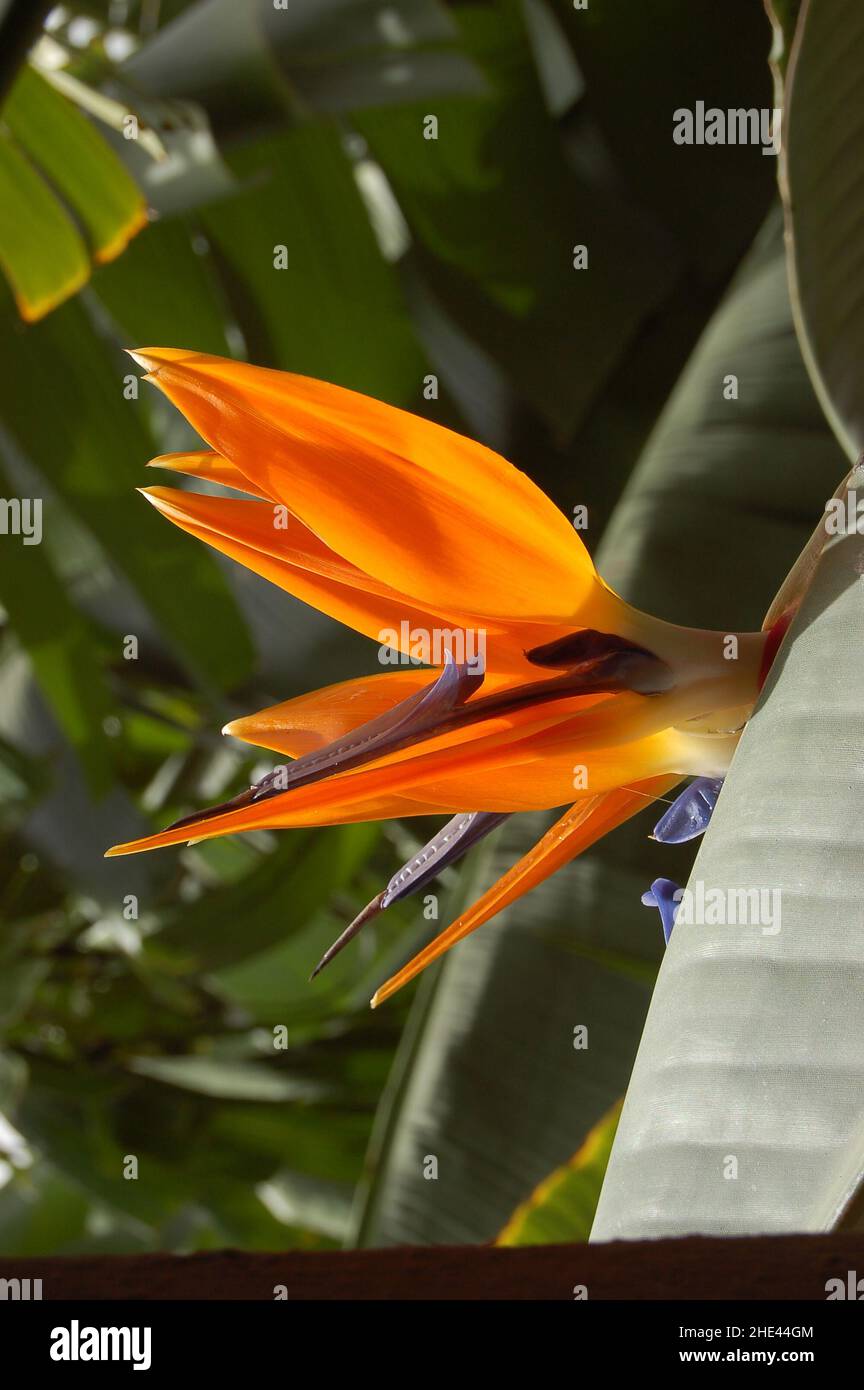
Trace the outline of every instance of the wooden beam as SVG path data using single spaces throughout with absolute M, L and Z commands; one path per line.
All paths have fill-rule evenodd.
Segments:
M 42 1299 L 124 1300 L 139 1299 L 217 1299 L 273 1300 L 280 1285 L 290 1300 L 512 1299 L 573 1300 L 575 1286 L 586 1286 L 588 1299 L 826 1300 L 826 1283 L 858 1270 L 864 1281 L 864 1234 L 726 1238 L 702 1238 L 512 1249 L 470 1246 L 405 1247 L 364 1251 L 259 1253 L 230 1250 L 182 1256 L 163 1254 L 31 1257 L 26 1259 L 0 1259 L 0 1279 L 42 1279 Z

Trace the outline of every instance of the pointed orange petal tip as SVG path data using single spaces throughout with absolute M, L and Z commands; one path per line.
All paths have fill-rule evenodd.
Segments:
M 149 468 L 163 469 L 182 472 L 187 461 L 204 457 L 205 451 L 190 451 L 188 452 L 175 452 L 156 456 L 148 461 L 145 466 Z M 206 451 L 207 457 L 213 457 L 212 451 Z
M 147 462 L 146 467 L 162 469 L 178 472 L 187 472 L 206 464 L 225 463 L 213 450 L 188 450 L 186 451 L 177 451 L 156 456 Z
M 136 488 L 142 496 L 162 514 L 170 517 L 174 508 L 174 499 L 183 497 L 185 493 L 175 488 L 169 488 L 158 486 Z
M 144 347 L 135 349 L 125 349 L 128 355 L 147 372 L 152 374 L 158 372 L 159 368 L 169 363 L 194 357 L 198 355 L 188 349 L 183 349 L 152 347 Z
M 148 373 L 154 368 L 155 364 L 151 358 L 141 350 L 125 349 L 126 353 L 140 366 Z
M 140 839 L 115 845 L 106 850 L 103 855 L 105 859 L 140 853 L 154 847 L 151 842 L 156 836 L 148 836 Z
M 156 488 L 150 488 L 140 487 L 135 490 L 145 498 L 148 502 L 162 512 L 165 505 L 162 499 L 156 493 Z
M 370 1001 L 370 1008 L 375 1009 L 384 1003 L 402 987 L 403 983 L 409 983 L 402 978 L 404 972 L 399 972 L 399 974 L 393 977 L 377 990 Z

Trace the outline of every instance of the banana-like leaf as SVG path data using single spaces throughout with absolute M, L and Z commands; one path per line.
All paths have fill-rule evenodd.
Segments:
M 122 71 L 138 89 L 150 94 L 190 98 L 209 108 L 218 126 L 259 125 L 264 121 L 282 120 L 287 113 L 345 113 L 364 107 L 401 103 L 408 92 L 428 98 L 444 92 L 482 90 L 482 77 L 459 46 L 457 25 L 439 0 L 400 0 L 383 10 L 376 0 L 296 0 L 276 6 L 269 0 L 199 0 L 157 33 L 125 63 Z
M 676 250 L 642 211 L 617 193 L 611 180 L 588 177 L 569 162 L 558 129 L 543 104 L 521 6 L 510 1 L 494 7 L 469 6 L 458 11 L 466 47 L 487 74 L 488 94 L 444 97 L 434 103 L 434 139 L 423 136 L 428 107 L 413 96 L 397 109 L 363 111 L 354 119 L 393 188 L 410 227 L 417 269 L 428 289 L 460 329 L 500 366 L 516 392 L 560 438 L 569 438 L 584 418 L 599 388 L 647 319 L 668 294 L 681 268 Z
M 195 240 L 192 232 L 182 219 L 164 219 L 151 224 L 134 242 L 123 257 L 95 271 L 92 287 L 118 326 L 127 345 L 187 343 L 198 350 L 224 356 L 232 355 L 226 332 L 226 313 L 222 286 L 200 236 Z
M 166 914 L 167 920 L 155 943 L 159 952 L 169 951 L 181 957 L 185 966 L 211 971 L 224 971 L 280 944 L 307 921 L 321 902 L 321 883 L 327 881 L 329 892 L 342 890 L 367 857 L 381 830 L 375 822 L 312 832 L 292 833 L 281 838 L 279 847 L 236 883 L 221 887 L 217 914 L 209 897 Z M 288 980 L 274 983 L 274 992 L 284 998 Z M 300 977 L 308 975 L 315 963 L 313 959 Z M 237 922 L 242 918 L 245 927 L 238 933 Z
M 768 107 L 771 101 L 769 73 L 765 61 L 772 36 L 761 6 L 748 0 L 724 0 L 723 4 L 695 4 L 682 0 L 653 0 L 650 5 L 633 4 L 630 0 L 603 0 L 580 9 L 569 0 L 550 0 L 569 38 L 589 94 L 591 112 L 628 188 L 672 235 L 700 276 L 713 276 L 735 262 L 747 246 L 753 224 L 766 214 L 774 193 L 767 172 L 775 163 L 750 145 L 680 146 L 671 138 L 676 109 L 694 109 L 699 100 L 709 109 Z M 778 0 L 784 12 L 795 1 Z
M 864 9 L 853 0 L 838 0 L 827 6 L 805 0 L 800 13 L 786 79 L 781 185 L 786 201 L 794 298 L 804 352 L 825 411 L 850 458 L 855 459 L 864 447 L 864 331 L 861 308 L 864 285 L 864 174 L 857 152 L 864 135 Z
M 320 377 L 411 407 L 421 401 L 426 364 L 399 293 L 395 272 L 382 256 L 338 132 L 324 125 L 309 125 L 231 153 L 232 168 L 253 186 L 240 198 L 223 200 L 202 211 L 202 221 L 231 305 L 243 331 L 250 360 Z
M 498 1246 L 517 1246 L 587 1241 L 622 1107 L 619 1102 L 591 1131 L 571 1161 L 552 1173 L 513 1214 L 496 1241 Z
M 640 823 L 632 822 L 463 943 L 445 959 L 438 981 L 423 986 L 380 1121 L 373 1154 L 376 1169 L 359 1225 L 359 1238 L 367 1244 L 492 1239 L 519 1202 L 574 1150 L 625 1089 L 650 995 L 650 966 L 663 951 L 659 925 L 638 899 L 658 872 L 684 882 L 690 861 L 685 848 L 662 849 L 644 838 L 658 813 L 650 808 Z M 700 342 L 617 509 L 598 556 L 601 573 L 638 604 L 681 623 L 757 628 L 775 590 L 813 526 L 813 517 L 846 468 L 841 451 L 825 426 L 798 349 L 792 322 L 779 220 L 762 234 Z M 514 822 L 497 868 L 525 850 L 529 832 Z M 438 1155 L 438 1181 L 424 1180 L 423 1156 Z M 588 1050 L 573 1052 L 573 1029 L 588 1025 Z M 724 399 L 724 377 L 738 375 L 738 399 Z
M 24 65 L 3 107 L 3 131 L 0 140 L 0 264 L 13 290 L 20 314 L 27 322 L 39 319 L 82 287 L 89 277 L 91 264 L 114 260 L 146 222 L 145 201 L 126 169 L 89 120 L 34 69 Z
M 864 937 L 859 906 L 864 879 L 858 823 L 864 780 L 858 751 L 862 636 L 861 595 L 862 541 L 855 532 L 829 544 L 740 746 L 688 885 L 695 898 L 690 921 L 678 918 L 657 983 L 597 1214 L 592 1239 L 636 1238 L 697 1232 L 720 1234 L 831 1229 L 843 1215 L 859 1190 L 864 1169 Z M 699 911 L 699 893 L 720 909 Z M 741 891 L 751 895 L 745 910 Z

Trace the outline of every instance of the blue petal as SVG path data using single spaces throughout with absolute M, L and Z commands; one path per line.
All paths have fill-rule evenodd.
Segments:
M 679 844 L 691 840 L 706 830 L 717 802 L 724 779 L 701 777 L 691 782 L 672 804 L 654 828 L 653 837 L 663 843 Z
M 660 914 L 665 942 L 668 944 L 674 924 L 675 916 L 680 900 L 682 890 L 678 884 L 668 878 L 659 878 L 654 880 L 649 890 L 642 894 L 641 900 L 644 905 L 657 908 Z

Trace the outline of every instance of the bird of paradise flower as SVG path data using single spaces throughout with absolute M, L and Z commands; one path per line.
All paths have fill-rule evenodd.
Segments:
M 168 520 L 306 602 L 379 642 L 385 630 L 405 649 L 405 634 L 446 634 L 446 651 L 438 670 L 407 668 L 342 682 L 231 722 L 223 732 L 291 759 L 240 795 L 107 853 L 121 855 L 258 828 L 313 826 L 437 813 L 451 817 L 442 830 L 397 873 L 324 956 L 316 974 L 371 918 L 428 881 L 512 813 L 569 806 L 534 848 L 375 994 L 373 1008 L 463 938 L 685 777 L 722 779 L 812 568 L 820 530 L 770 611 L 762 632 L 733 633 L 678 627 L 634 609 L 603 583 L 572 524 L 528 477 L 493 451 L 432 422 L 335 385 L 191 351 L 149 348 L 131 354 L 210 446 L 207 450 L 162 456 L 151 463 L 248 494 L 242 499 L 153 486 L 142 493 Z M 694 798 L 685 792 L 665 818 L 669 838 L 684 838 Z M 484 666 L 458 660 L 458 637 L 483 633 Z M 705 827 L 700 809 L 691 816 L 693 834 Z

